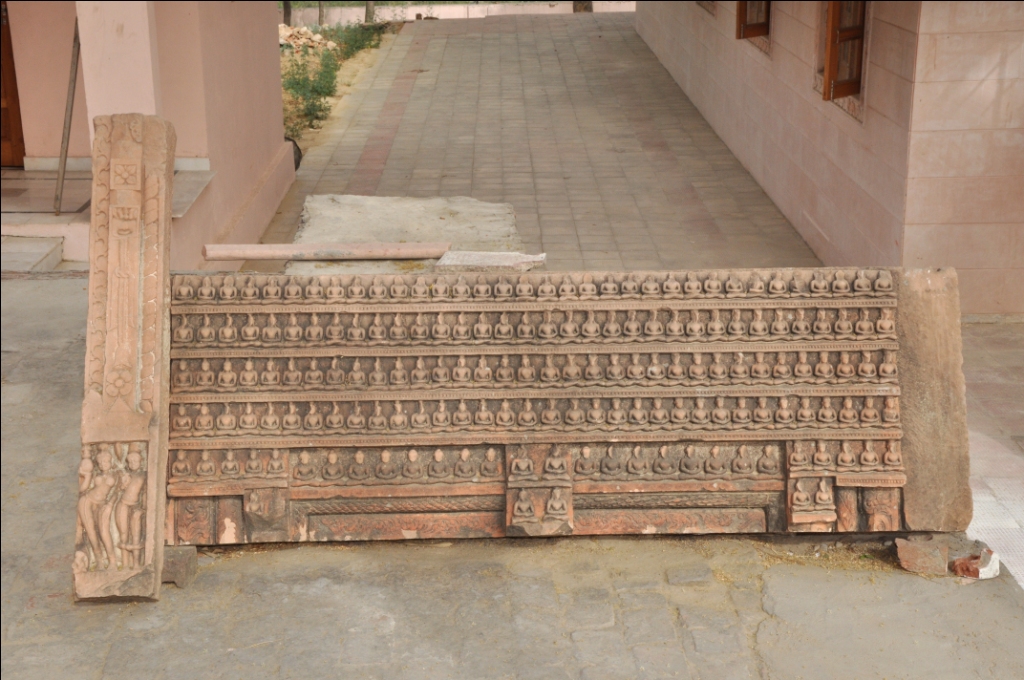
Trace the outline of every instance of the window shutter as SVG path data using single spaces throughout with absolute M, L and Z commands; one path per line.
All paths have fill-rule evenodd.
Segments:
M 866 6 L 866 2 L 828 1 L 827 7 L 824 76 L 822 92 L 824 100 L 832 100 L 860 93 L 862 78 Z
M 736 34 L 736 39 L 744 39 L 761 36 L 767 36 L 769 32 L 771 2 L 766 1 L 760 2 L 737 1 L 736 6 L 737 25 Z

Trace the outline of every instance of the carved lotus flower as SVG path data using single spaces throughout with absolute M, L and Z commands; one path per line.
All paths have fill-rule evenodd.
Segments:
M 129 164 L 116 164 L 114 167 L 114 175 L 118 185 L 134 186 L 137 182 L 137 166 Z
M 117 366 L 108 378 L 106 387 L 106 391 L 109 396 L 114 397 L 126 395 L 130 394 L 133 386 L 132 374 L 129 368 L 125 366 Z

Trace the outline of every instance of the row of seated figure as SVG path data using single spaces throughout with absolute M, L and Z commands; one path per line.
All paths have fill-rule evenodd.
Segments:
M 782 471 L 778 447 L 773 445 L 757 446 L 740 445 L 736 446 L 716 445 L 699 447 L 691 444 L 685 446 L 681 452 L 675 453 L 667 446 L 661 446 L 652 458 L 641 446 L 635 446 L 626 454 L 616 453 L 613 446 L 608 446 L 604 455 L 599 459 L 593 455 L 589 446 L 584 446 L 575 460 L 573 470 L 577 478 L 634 476 L 639 477 L 670 478 L 733 476 L 776 475 Z M 514 461 L 510 465 L 510 481 L 513 477 Z
M 334 356 L 324 371 L 318 358 L 302 359 L 289 358 L 283 371 L 275 359 L 260 360 L 261 370 L 253 359 L 239 360 L 224 359 L 215 373 L 209 359 L 191 361 L 182 359 L 174 363 L 171 386 L 174 391 L 212 391 L 362 388 L 462 386 L 556 386 L 568 383 L 607 385 L 624 384 L 841 384 L 849 382 L 894 382 L 897 374 L 894 351 L 886 351 L 877 365 L 873 352 L 756 352 L 750 357 L 743 352 L 710 354 L 712 361 L 706 365 L 703 353 L 673 353 L 669 365 L 661 362 L 659 353 L 629 355 L 625 364 L 617 353 L 608 355 L 606 360 L 592 353 L 585 358 L 574 355 L 534 357 L 527 355 L 480 356 L 467 360 L 466 355 L 387 359 L 388 370 L 381 358 L 374 359 L 371 370 L 365 371 L 359 357 L 353 360 L 348 371 L 342 368 L 342 359 Z M 789 364 L 790 356 L 795 356 L 796 364 Z
M 325 316 L 291 313 L 283 325 L 276 314 L 248 313 L 244 315 L 177 314 L 171 340 L 177 345 L 242 345 L 385 343 L 543 343 L 673 341 L 700 342 L 731 341 L 747 342 L 805 340 L 881 340 L 897 338 L 892 307 L 882 307 L 875 319 L 871 308 L 863 307 L 854 322 L 845 307 L 834 312 L 817 308 L 814 321 L 808 320 L 806 310 L 770 310 L 774 319 L 767 320 L 763 309 L 734 310 L 728 323 L 722 320 L 720 310 L 587 311 L 581 324 L 573 311 L 546 310 L 538 319 L 529 312 L 501 313 L 496 320 L 485 312 L 393 314 L 374 314 L 368 325 L 362 322 L 370 315 L 334 313 L 328 326 L 320 325 Z M 236 325 L 235 316 L 247 317 L 244 324 Z
M 595 398 L 581 406 L 581 399 L 547 399 L 547 406 L 535 411 L 530 399 L 503 400 L 497 410 L 490 410 L 487 400 L 460 400 L 454 411 L 449 411 L 444 400 L 432 404 L 432 411 L 428 412 L 425 401 L 419 401 L 419 410 L 408 415 L 402 401 L 395 401 L 386 415 L 383 402 L 375 402 L 368 417 L 358 402 L 347 406 L 344 413 L 338 401 L 327 406 L 312 402 L 301 413 L 295 402 L 289 402 L 283 414 L 278 416 L 274 403 L 269 403 L 257 413 L 252 402 L 246 403 L 237 416 L 230 403 L 218 406 L 220 413 L 215 416 L 207 403 L 198 405 L 198 414 L 180 403 L 171 419 L 171 437 L 241 435 L 254 434 L 260 431 L 305 434 L 324 431 L 375 432 L 418 430 L 428 432 L 467 428 L 501 431 L 541 428 L 644 428 L 745 429 L 897 427 L 901 421 L 898 397 L 888 395 L 881 410 L 876 407 L 875 398 L 870 396 L 856 399 L 863 405 L 855 405 L 853 397 L 845 397 L 839 409 L 834 408 L 830 397 L 801 397 L 793 404 L 787 396 L 775 398 L 758 397 L 753 408 L 749 408 L 746 397 L 729 398 L 718 395 L 710 405 L 704 397 L 689 398 L 677 397 L 668 406 L 662 398 L 605 399 Z M 477 408 L 471 410 L 468 404 L 475 401 Z
M 174 301 L 199 303 L 230 302 L 245 303 L 294 301 L 369 302 L 547 300 L 583 300 L 629 298 L 689 298 L 804 297 L 812 296 L 831 297 L 892 295 L 895 289 L 889 271 L 828 272 L 817 270 L 810 273 L 775 272 L 768 275 L 711 272 L 707 273 L 687 272 L 680 281 L 674 273 L 645 275 L 642 280 L 635 274 L 563 275 L 555 282 L 550 275 L 523 275 L 516 281 L 479 275 L 472 285 L 461 275 L 453 283 L 445 276 L 419 277 L 410 285 L 403 276 L 390 277 L 390 286 L 380 275 L 368 280 L 362 276 L 344 277 L 337 276 L 285 277 L 270 276 L 260 285 L 252 275 L 237 279 L 232 274 L 217 278 L 177 275 L 172 285 Z
M 290 464 L 280 449 L 273 449 L 269 459 L 265 460 L 259 450 L 251 450 L 247 459 L 240 461 L 233 449 L 215 454 L 208 450 L 202 450 L 194 463 L 186 450 L 178 450 L 172 458 L 169 473 L 170 482 L 273 476 L 288 476 L 297 483 L 350 481 L 355 482 L 390 481 L 436 481 L 471 480 L 502 477 L 502 462 L 494 448 L 489 448 L 483 456 L 473 456 L 466 447 L 453 456 L 440 448 L 435 450 L 429 459 L 423 460 L 415 448 L 394 457 L 388 448 L 370 456 L 360 449 L 349 455 L 341 455 L 333 449 L 325 454 L 313 454 L 306 450 L 301 450 Z
M 859 442 L 845 440 L 838 444 L 839 451 L 829 451 L 829 442 L 819 440 L 813 446 L 813 451 L 809 452 L 801 445 L 794 446 L 788 457 L 788 466 L 790 471 L 816 470 L 861 471 L 892 470 L 902 470 L 903 464 L 900 448 L 900 442 L 896 440 L 887 440 L 884 445 L 885 449 L 881 454 L 875 450 L 874 442 L 870 440 Z
M 790 507 L 794 513 L 827 510 L 835 509 L 833 492 L 826 478 L 817 479 L 798 479 L 794 484 L 794 489 L 790 496 Z M 813 493 L 807 491 L 808 486 L 815 489 Z

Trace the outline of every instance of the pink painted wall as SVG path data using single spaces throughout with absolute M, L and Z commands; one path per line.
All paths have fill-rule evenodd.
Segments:
M 870 63 L 863 101 L 863 121 L 858 120 L 835 104 L 823 101 L 815 86 L 818 28 L 823 2 L 773 2 L 768 55 L 750 41 L 735 39 L 735 2 L 717 2 L 715 16 L 691 2 L 639 2 L 636 15 L 637 30 L 698 109 L 826 265 L 898 265 L 902 258 L 908 139 L 911 121 L 913 62 L 918 2 L 872 3 Z
M 180 269 L 239 267 L 240 263 L 204 263 L 200 254 L 205 243 L 256 243 L 294 178 L 291 145 L 284 142 L 276 2 L 183 2 L 176 5 L 190 5 L 197 15 L 187 19 L 199 29 L 197 45 L 188 37 L 190 51 L 201 54 L 202 99 L 210 169 L 217 173 L 206 190 L 183 218 L 176 221 L 172 237 L 172 267 Z M 175 20 L 184 24 L 186 17 L 182 13 Z M 199 75 L 188 81 L 194 87 Z M 183 70 L 190 68 L 186 63 L 179 63 Z
M 1024 79 L 1024 2 L 926 2 L 922 6 L 910 146 L 907 197 L 905 263 L 909 266 L 951 265 L 958 269 L 963 307 L 975 314 L 1024 314 Z
M 198 2 L 163 1 L 155 3 L 155 20 L 158 51 L 158 62 L 161 97 L 161 115 L 174 124 L 178 140 L 176 154 L 178 158 L 208 158 L 207 120 L 206 114 L 203 59 Z
M 64 121 L 75 17 L 75 3 L 70 1 L 36 2 L 10 1 L 8 7 L 27 156 L 51 158 L 59 157 Z M 82 67 L 79 67 L 69 146 L 69 158 L 89 158 L 91 151 Z
M 174 125 L 177 135 L 177 158 L 207 158 L 215 176 L 186 214 L 171 225 L 171 267 L 185 269 L 238 267 L 240 263 L 206 263 L 201 256 L 202 245 L 213 242 L 257 242 L 294 178 L 292 147 L 284 141 L 276 2 L 129 2 L 107 3 L 85 1 L 77 2 L 82 40 L 82 61 L 70 155 L 90 156 L 88 119 L 100 114 L 137 111 L 160 114 Z M 29 155 L 56 157 L 59 153 L 76 3 L 10 2 L 12 34 Z

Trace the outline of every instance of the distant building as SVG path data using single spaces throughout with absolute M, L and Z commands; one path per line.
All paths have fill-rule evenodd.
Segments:
M 964 314 L 1024 314 L 1024 2 L 637 2 L 636 29 L 702 114 L 824 262 L 831 265 L 956 266 Z

